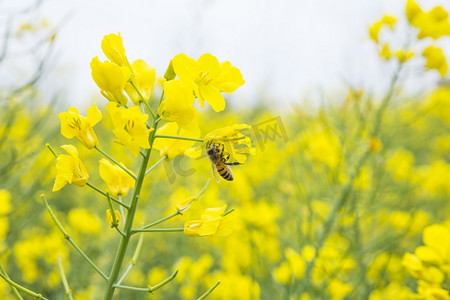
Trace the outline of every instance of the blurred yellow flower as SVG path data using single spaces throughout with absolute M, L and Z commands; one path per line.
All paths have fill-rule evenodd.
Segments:
M 415 1 L 411 0 L 407 0 L 405 10 L 405 14 L 410 24 L 415 24 L 415 21 L 416 17 L 424 13 L 423 12 L 422 10 Z
M 114 128 L 113 132 L 117 138 L 115 142 L 124 146 L 136 157 L 138 156 L 141 147 L 146 149 L 150 148 L 149 141 L 149 133 L 154 130 L 153 128 L 147 129 L 146 122 L 148 118 L 148 115 L 144 115 L 138 107 L 131 107 L 127 109 L 117 107 L 115 103 L 109 102 L 106 107 L 110 115 L 113 122 Z
M 176 139 L 162 138 L 157 138 L 154 143 L 153 146 L 154 149 L 160 150 L 160 157 L 167 155 L 168 159 L 172 159 L 179 155 L 184 154 L 190 157 L 199 157 L 201 154 L 201 148 L 195 148 L 191 147 L 195 144 L 195 141 L 180 140 Z M 185 137 L 195 138 L 199 138 L 201 133 L 200 129 L 196 125 L 188 128 L 180 128 L 176 122 L 170 122 L 159 128 L 156 132 L 157 135 L 165 135 Z
M 145 61 L 140 59 L 133 62 L 131 66 L 133 71 L 133 75 L 132 80 L 143 97 L 145 101 L 148 101 L 150 98 L 156 78 L 156 70 L 152 67 L 148 65 Z M 139 105 L 141 99 L 138 93 L 131 83 L 126 83 L 125 90 L 135 105 Z
M 388 43 L 382 45 L 380 53 L 379 52 L 380 57 L 386 60 L 390 60 L 391 59 L 393 54 L 392 53 L 391 51 Z
M 233 66 L 227 61 L 220 63 L 217 58 L 210 54 L 204 54 L 196 61 L 184 54 L 177 54 L 172 60 L 172 64 L 175 72 L 178 77 L 192 87 L 202 107 L 206 100 L 216 112 L 222 111 L 225 107 L 225 101 L 220 92 L 232 93 L 245 82 L 238 68 Z
M 126 85 L 130 78 L 131 74 L 129 68 L 119 66 L 108 61 L 102 62 L 97 58 L 99 57 L 94 57 L 91 62 L 90 66 L 92 71 L 91 73 L 94 81 L 101 90 L 101 94 L 107 99 L 112 102 L 115 102 L 122 106 L 126 105 L 128 103 L 128 99 L 123 93 Z
M 68 214 L 68 218 L 69 222 L 73 229 L 80 233 L 90 234 L 93 235 L 99 233 L 101 226 L 98 217 L 90 212 L 86 209 L 82 208 L 71 209 Z
M 446 59 L 441 48 L 433 47 L 435 46 L 429 46 L 423 50 L 423 55 L 426 60 L 425 67 L 428 69 L 434 69 L 438 71 L 443 78 L 447 73 L 448 69 L 448 65 L 447 64 Z
M 120 66 L 128 66 L 129 64 L 126 56 L 122 38 L 119 33 L 118 35 L 114 34 L 105 35 L 101 43 L 101 47 L 106 57 L 112 62 Z
M 69 155 L 62 154 L 57 157 L 57 161 L 56 165 L 57 173 L 55 182 L 53 188 L 53 192 L 58 191 L 67 184 L 75 184 L 81 187 L 85 185 L 89 177 L 89 176 L 84 165 L 79 158 L 77 149 L 72 145 L 64 145 L 60 147 L 65 150 Z
M 190 86 L 186 84 L 181 80 L 172 80 L 164 83 L 164 93 L 165 97 L 158 109 L 158 113 L 163 120 L 170 122 L 177 122 L 179 127 L 191 127 L 196 125 L 192 123 L 197 119 L 197 112 L 193 105 L 195 101 L 195 97 Z
M 285 248 L 285 256 L 290 265 L 291 268 L 293 273 L 298 279 L 302 279 L 304 276 L 306 265 L 305 261 L 300 254 L 298 254 L 295 250 L 291 248 L 287 248 L 286 250 Z
M 232 231 L 232 227 L 229 221 L 229 216 L 223 216 L 226 208 L 226 204 L 224 206 L 216 208 L 210 208 L 205 210 L 201 216 L 200 220 L 187 221 L 184 226 L 184 233 L 188 236 L 194 237 L 213 236 L 228 236 Z
M 95 104 L 87 109 L 87 117 L 81 116 L 77 108 L 73 107 L 69 108 L 68 112 L 59 113 L 58 117 L 61 122 L 61 134 L 65 137 L 69 139 L 74 137 L 78 140 L 89 149 L 91 149 L 98 144 L 98 140 L 96 135 L 92 127 L 96 125 L 102 118 L 102 115 Z
M 387 26 L 388 26 L 392 31 L 397 20 L 395 17 L 388 15 L 384 15 L 381 20 L 378 21 L 372 24 L 369 28 L 369 34 L 371 39 L 377 43 L 379 43 L 379 34 L 382 27 Z
M 134 187 L 135 181 L 130 175 L 121 168 L 115 164 L 112 164 L 107 160 L 103 158 L 99 162 L 99 172 L 100 176 L 105 182 L 108 186 L 110 194 L 115 197 L 119 195 L 125 197 L 130 189 Z M 119 164 L 124 165 L 123 162 Z M 130 172 L 134 174 L 131 170 Z
M 411 25 L 412 25 L 419 29 L 419 32 L 417 36 L 420 39 L 428 37 L 435 39 L 437 39 L 445 35 L 450 35 L 450 23 L 448 19 L 448 14 L 442 6 L 437 6 L 432 9 L 428 12 L 424 12 L 417 4 L 417 3 L 411 0 L 408 0 L 406 4 L 406 14 L 407 18 Z
M 399 61 L 399 62 L 403 63 L 407 61 L 413 57 L 414 56 L 414 52 L 410 50 L 409 50 L 400 49 L 395 52 L 395 55 Z
M 211 144 L 220 144 L 224 146 L 224 153 L 229 154 L 231 161 L 236 161 L 240 163 L 244 163 L 247 158 L 247 154 L 255 155 L 256 150 L 251 144 L 251 139 L 243 134 L 242 131 L 249 131 L 250 126 L 245 124 L 239 124 L 226 127 L 215 130 L 205 135 L 204 140 L 205 145 Z
M 8 190 L 4 189 L 0 189 L 0 216 L 8 214 L 11 210 L 11 202 L 10 200 L 11 196 Z
M 114 221 L 113 216 L 110 208 L 106 212 L 106 214 L 107 224 L 112 227 L 116 226 L 117 224 L 121 222 L 121 216 L 119 211 L 117 210 L 114 211 L 116 220 L 116 224 L 114 224 Z
M 342 299 L 352 291 L 352 287 L 348 284 L 344 283 L 338 279 L 336 278 L 332 278 L 328 283 L 327 288 L 327 292 L 330 296 L 332 300 L 340 300 Z
M 290 266 L 288 262 L 284 261 L 286 262 L 281 263 L 277 268 L 273 270 L 272 275 L 276 281 L 277 281 L 282 284 L 287 284 L 290 282 L 292 274 L 292 271 Z

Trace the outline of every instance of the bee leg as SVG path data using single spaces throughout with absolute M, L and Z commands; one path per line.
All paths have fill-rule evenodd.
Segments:
M 234 162 L 230 163 L 226 163 L 224 164 L 232 166 L 237 165 L 243 165 L 241 163 L 237 162 Z
M 212 144 L 212 140 L 211 140 L 207 142 L 206 147 L 206 148 L 210 148 L 211 144 Z

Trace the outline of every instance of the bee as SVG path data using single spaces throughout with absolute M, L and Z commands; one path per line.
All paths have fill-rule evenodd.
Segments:
M 229 166 L 235 165 L 239 165 L 242 163 L 236 162 L 229 163 L 230 154 L 224 154 L 224 146 L 221 144 L 213 144 L 211 140 L 207 145 L 207 153 L 208 157 L 212 164 L 212 171 L 217 182 L 219 182 L 220 178 L 217 173 L 227 181 L 231 181 L 234 179 L 233 174 Z

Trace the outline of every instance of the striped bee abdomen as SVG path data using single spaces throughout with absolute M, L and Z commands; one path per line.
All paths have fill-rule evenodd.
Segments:
M 233 180 L 233 176 L 232 172 L 229 167 L 223 164 L 217 164 L 216 168 L 219 175 L 223 177 L 224 179 L 228 181 L 232 181 Z

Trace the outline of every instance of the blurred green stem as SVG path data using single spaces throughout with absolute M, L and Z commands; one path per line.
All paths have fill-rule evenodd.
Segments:
M 133 256 L 130 263 L 128 267 L 123 274 L 117 283 L 119 285 L 121 284 L 126 277 L 129 272 L 136 263 L 143 245 L 143 239 L 144 235 L 142 234 L 141 234 Z
M 218 281 L 215 285 L 210 288 L 210 289 L 197 299 L 197 300 L 201 300 L 205 299 L 208 295 L 212 293 L 212 291 L 222 282 Z
M 64 237 L 85 259 L 105 280 L 108 280 L 108 278 L 92 261 L 78 246 L 71 238 L 55 215 L 53 211 L 49 205 L 44 195 L 40 195 L 43 200 L 52 218 L 52 219 Z
M 1 277 L 12 287 L 23 292 L 28 295 L 36 299 L 48 300 L 48 299 L 42 296 L 42 295 L 32 291 L 18 284 L 13 281 L 7 276 L 2 273 L 0 273 L 0 277 Z M 19 296 L 21 297 L 20 294 Z
M 62 280 L 63 285 L 66 293 L 66 295 L 69 300 L 73 300 L 72 292 L 70 288 L 62 266 L 61 258 L 59 256 L 58 258 L 58 265 L 60 272 Z
M 9 285 L 13 293 L 16 297 L 17 299 L 22 300 L 23 300 L 23 298 L 19 293 L 16 287 L 15 287 L 11 285 Z M 3 275 L 7 278 L 10 279 L 10 278 L 6 272 L 1 264 L 0 265 L 0 270 Z
M 136 91 L 138 94 L 141 100 L 140 99 L 140 103 L 143 103 L 147 108 L 151 114 L 154 120 L 155 118 L 156 120 L 156 116 L 151 108 L 148 103 L 143 96 L 133 81 L 131 79 L 130 83 Z
M 175 272 L 166 279 L 154 286 L 150 286 L 147 288 L 142 288 L 127 286 L 116 284 L 115 283 L 114 288 L 118 288 L 123 289 L 135 291 L 152 293 L 152 292 L 157 290 L 165 285 L 174 279 L 178 273 L 178 270 L 175 271 Z
M 343 206 L 352 190 L 355 178 L 359 175 L 360 171 L 372 153 L 368 148 L 362 155 L 355 165 L 354 169 L 350 176 L 348 181 L 341 191 L 335 204 L 332 209 L 332 210 L 324 224 L 322 232 L 319 236 L 317 242 L 315 249 L 316 249 L 316 254 L 312 261 L 306 267 L 304 283 L 301 292 L 310 285 L 312 271 L 320 251 L 325 241 L 331 232 L 331 229 L 338 214 L 338 212 Z M 386 109 L 394 94 L 396 85 L 398 81 L 399 75 L 402 68 L 402 64 L 399 64 L 391 80 L 388 92 L 381 103 L 376 113 L 373 128 L 370 137 L 375 138 L 379 135 L 380 127 L 381 129 L 382 118 Z

